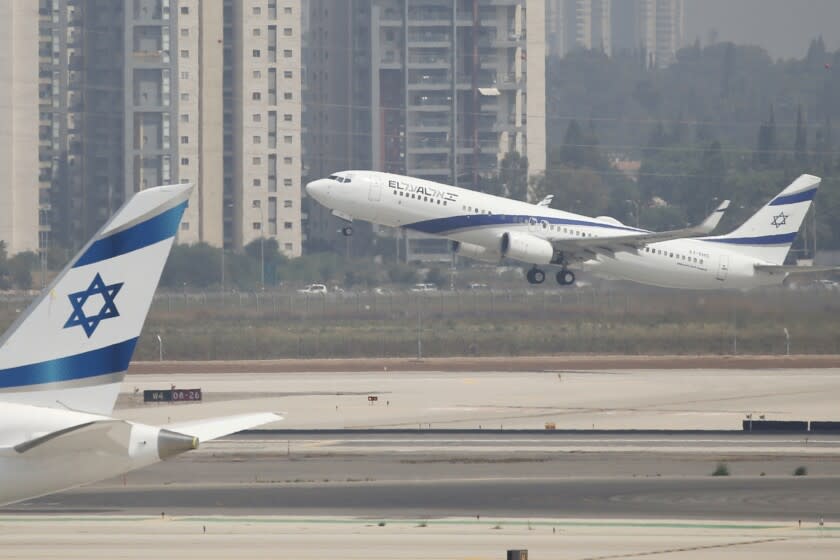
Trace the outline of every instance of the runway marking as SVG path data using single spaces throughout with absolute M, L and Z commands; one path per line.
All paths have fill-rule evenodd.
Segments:
M 642 552 L 626 553 L 589 557 L 584 557 L 580 560 L 603 560 L 640 557 L 674 553 L 681 552 L 689 552 L 702 550 L 728 548 L 740 546 L 771 543 L 775 542 L 788 541 L 788 538 L 774 538 L 770 539 L 764 539 L 707 545 L 702 545 L 658 550 Z

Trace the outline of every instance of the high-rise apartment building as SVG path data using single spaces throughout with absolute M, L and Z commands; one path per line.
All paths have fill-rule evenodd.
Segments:
M 550 53 L 555 56 L 563 56 L 574 49 L 596 49 L 611 55 L 611 22 L 612 0 L 547 0 L 547 34 Z
M 674 62 L 677 50 L 684 45 L 684 0 L 624 0 L 617 2 L 613 2 L 612 31 L 614 51 L 641 51 L 646 55 L 648 66 L 663 68 Z
M 232 222 L 234 246 L 240 247 L 263 236 L 276 239 L 282 252 L 289 256 L 300 256 L 302 242 L 301 219 L 301 32 L 301 10 L 299 1 L 283 0 L 244 0 L 230 3 L 232 14 L 232 99 L 231 124 L 232 142 L 230 158 L 234 213 Z
M 39 221 L 38 160 L 39 131 L 38 126 L 39 98 L 38 55 L 38 4 L 25 0 L 12 0 L 0 3 L 0 84 L 4 84 L 0 91 L 0 154 L 0 237 L 9 253 L 38 249 Z
M 35 115 L 33 133 L 37 148 L 29 151 L 41 160 L 34 177 L 40 184 L 41 247 L 46 247 L 51 236 L 72 250 L 85 241 L 130 194 L 147 187 L 174 182 L 191 182 L 197 185 L 181 225 L 179 243 L 203 242 L 237 248 L 261 236 L 276 238 L 281 251 L 292 257 L 301 254 L 300 202 L 301 148 L 300 0 L 133 0 L 124 3 L 107 0 L 39 0 L 37 5 L 25 1 L 4 6 L 10 13 L 31 6 L 33 38 L 25 39 L 20 32 L 3 35 L 6 41 L 28 40 L 27 48 L 6 49 L 24 69 L 27 51 L 38 60 L 27 67 L 38 76 L 24 83 L 38 87 Z M 31 213 L 37 225 L 39 211 Z M 33 189 L 38 204 L 38 187 Z

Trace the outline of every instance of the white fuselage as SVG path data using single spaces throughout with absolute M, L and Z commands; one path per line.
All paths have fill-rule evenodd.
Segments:
M 343 178 L 351 178 L 347 183 L 325 178 L 309 184 L 306 189 L 316 200 L 340 214 L 386 226 L 408 228 L 436 236 L 497 250 L 503 235 L 508 232 L 519 232 L 555 242 L 574 239 L 635 235 L 646 231 L 628 226 L 609 218 L 594 218 L 415 178 L 370 171 L 349 171 L 338 174 Z M 656 286 L 695 289 L 744 289 L 780 284 L 785 278 L 784 274 L 759 274 L 753 266 L 762 262 L 732 250 L 725 244 L 697 238 L 681 239 L 652 243 L 636 252 L 617 252 L 611 256 L 599 255 L 586 261 L 586 266 L 597 273 Z
M 0 402 L 0 418 L 4 419 L 0 431 L 0 447 L 3 451 L 0 455 L 0 505 L 12 503 L 114 476 L 158 462 L 158 435 L 160 428 L 130 422 L 124 429 L 131 431 L 127 441 L 115 438 L 109 445 L 102 445 L 98 449 L 52 446 L 48 453 L 42 453 L 36 448 L 20 454 L 11 446 L 49 434 L 88 422 L 109 420 L 108 417 L 66 410 Z

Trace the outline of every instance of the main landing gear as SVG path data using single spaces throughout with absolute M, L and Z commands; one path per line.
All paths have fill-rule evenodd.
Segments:
M 568 286 L 574 284 L 575 280 L 575 274 L 571 271 L 567 269 L 561 269 L 556 275 L 556 279 L 558 284 L 562 286 Z
M 341 234 L 346 237 L 349 237 L 353 235 L 353 228 L 350 224 L 341 228 Z
M 545 272 L 535 266 L 526 273 L 527 280 L 531 284 L 542 284 L 545 280 Z

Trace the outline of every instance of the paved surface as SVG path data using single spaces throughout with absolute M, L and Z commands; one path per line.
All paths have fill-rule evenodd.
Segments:
M 432 433 L 428 434 L 350 434 L 309 432 L 302 434 L 250 434 L 208 444 L 197 451 L 121 478 L 5 508 L 5 513 L 92 513 L 151 514 L 164 511 L 179 515 L 225 514 L 382 516 L 391 518 L 489 515 L 493 516 L 573 518 L 583 516 L 597 518 L 757 519 L 785 521 L 823 516 L 840 522 L 840 436 L 822 436 L 805 443 L 802 437 L 784 435 L 728 434 L 531 434 Z M 726 462 L 732 477 L 710 477 L 718 462 Z M 806 466 L 810 476 L 792 477 L 797 466 Z
M 787 560 L 791 558 L 836 559 L 840 536 L 831 526 L 820 529 L 815 523 L 805 522 L 802 528 L 786 523 L 680 523 L 667 520 L 651 522 L 535 519 L 529 521 L 501 519 L 452 519 L 428 521 L 406 520 L 368 521 L 350 518 L 216 517 L 177 518 L 143 517 L 86 517 L 0 517 L 0 554 L 5 557 L 82 559 L 101 558 L 175 558 L 236 559 L 287 558 L 318 560 L 330 558 L 388 560 L 499 560 L 508 548 L 527 548 L 530 559 L 602 559 L 648 557 L 687 560 L 710 558 L 729 560 Z
M 120 399 L 118 414 L 124 418 L 159 424 L 173 421 L 258 410 L 286 412 L 286 419 L 276 427 L 309 429 L 316 428 L 523 428 L 542 429 L 548 421 L 560 428 L 587 429 L 739 429 L 747 413 L 777 420 L 840 420 L 840 369 L 781 370 L 615 370 L 589 371 L 444 373 L 440 372 L 268 373 L 237 374 L 129 375 L 124 385 L 125 390 L 178 387 L 202 387 L 207 400 L 203 405 L 144 405 L 128 393 Z M 367 395 L 379 397 L 376 405 L 369 405 Z

